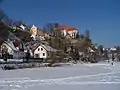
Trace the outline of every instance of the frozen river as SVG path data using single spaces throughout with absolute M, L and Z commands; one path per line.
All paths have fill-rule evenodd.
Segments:
M 40 68 L 28 69 L 14 70 L 8 71 L 0 70 L 0 90 L 108 90 L 106 89 L 113 90 L 120 90 L 120 63 L 115 63 L 113 66 L 109 64 L 105 63 L 101 63 L 97 64 L 77 64 L 72 66 L 60 67 L 52 67 Z

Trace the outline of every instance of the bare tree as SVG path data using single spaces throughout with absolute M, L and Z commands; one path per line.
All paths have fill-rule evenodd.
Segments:
M 5 41 L 7 40 L 9 33 L 8 28 L 4 23 L 0 22 L 0 45 Z
M 75 44 L 75 46 L 78 50 L 82 52 L 86 52 L 87 48 L 91 45 L 91 40 L 87 38 L 84 38 L 80 40 Z
M 98 47 L 100 51 L 101 54 L 103 54 L 103 47 L 104 49 L 103 45 L 99 45 L 99 47 Z
M 88 29 L 86 29 L 86 37 L 89 38 L 90 38 L 90 30 Z
M 0 10 L 0 21 L 6 24 L 7 25 L 9 25 L 9 19 L 5 12 L 1 9 Z

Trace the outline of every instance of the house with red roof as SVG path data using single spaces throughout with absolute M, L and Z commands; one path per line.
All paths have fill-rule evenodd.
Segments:
M 74 27 L 69 27 L 66 25 L 61 25 L 58 27 L 61 32 L 61 33 L 65 38 L 68 34 L 71 38 L 75 39 L 73 38 L 76 38 L 77 33 L 78 31 L 77 32 L 78 29 Z

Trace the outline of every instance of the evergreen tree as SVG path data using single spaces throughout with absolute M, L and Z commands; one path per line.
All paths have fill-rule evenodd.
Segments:
M 78 40 L 80 37 L 79 32 L 77 32 L 76 37 Z

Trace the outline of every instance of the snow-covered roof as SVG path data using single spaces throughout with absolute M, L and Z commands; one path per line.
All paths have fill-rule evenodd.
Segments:
M 32 51 L 33 52 L 40 46 L 41 46 L 48 51 L 55 52 L 59 50 L 53 48 L 46 43 L 41 42 L 37 42 L 33 41 L 35 42 L 28 42 L 30 43 L 26 44 L 28 48 L 29 47 Z
M 98 46 L 95 46 L 95 49 L 98 49 Z
M 90 52 L 95 52 L 95 51 L 91 49 Z
M 105 48 L 102 49 L 105 50 Z
M 115 48 L 110 48 L 110 50 L 114 51 L 118 49 Z
M 41 44 L 41 46 L 47 50 L 48 51 L 56 52 L 58 50 L 56 49 L 55 49 L 48 45 Z
M 11 49 L 15 51 L 20 51 L 16 48 L 14 47 L 16 46 L 14 46 L 12 41 L 9 41 L 4 43 L 7 44 Z
M 25 26 L 21 24 L 20 27 L 21 28 L 23 29 L 21 30 L 25 30 L 26 27 Z
M 37 27 L 34 25 L 30 28 L 32 29 L 36 29 L 37 31 Z
M 90 52 L 95 52 L 93 49 L 89 47 Z

